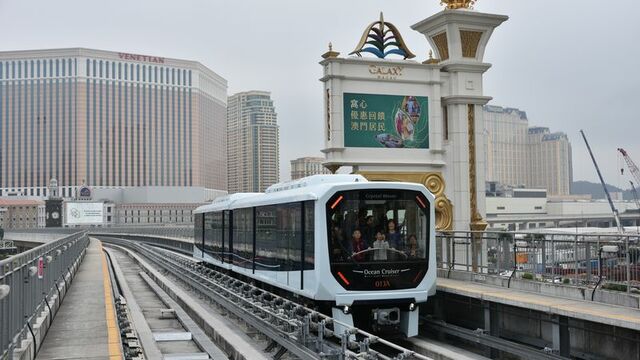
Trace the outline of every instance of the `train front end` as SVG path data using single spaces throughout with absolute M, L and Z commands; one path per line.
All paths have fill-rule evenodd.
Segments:
M 403 334 L 408 337 L 417 335 L 419 304 L 426 302 L 427 298 L 435 292 L 435 260 L 433 197 L 422 185 L 393 183 L 368 183 L 367 187 L 338 191 L 326 201 L 326 213 L 330 271 L 337 284 L 332 314 L 335 320 L 377 333 L 394 334 Z

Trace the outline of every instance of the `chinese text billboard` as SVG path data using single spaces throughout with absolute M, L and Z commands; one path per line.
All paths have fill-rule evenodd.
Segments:
M 428 97 L 412 96 L 383 95 L 344 93 L 343 99 L 344 103 L 344 147 L 414 148 L 429 149 Z

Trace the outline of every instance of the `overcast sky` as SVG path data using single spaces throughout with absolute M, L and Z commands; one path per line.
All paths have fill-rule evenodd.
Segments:
M 438 0 L 325 0 L 321 1 L 275 0 L 192 1 L 136 0 L 81 1 L 77 0 L 0 0 L 0 50 L 12 50 L 69 47 L 84 47 L 195 60 L 199 61 L 228 80 L 230 93 L 254 89 L 271 91 L 279 116 L 281 150 L 281 178 L 289 179 L 289 160 L 300 156 L 321 155 L 322 141 L 322 104 L 321 67 L 317 64 L 329 41 L 344 55 L 353 50 L 366 26 L 384 12 L 386 20 L 397 26 L 419 62 L 425 59 L 430 47 L 422 35 L 410 29 L 411 25 L 441 10 Z M 616 153 L 616 147 L 625 147 L 640 164 L 640 144 L 638 137 L 640 126 L 640 46 L 638 40 L 640 33 L 640 0 L 605 1 L 601 0 L 480 0 L 476 6 L 477 11 L 509 15 L 510 19 L 495 31 L 485 54 L 485 61 L 494 65 L 485 75 L 485 94 L 493 97 L 491 104 L 518 108 L 527 112 L 531 125 L 548 126 L 553 131 L 565 131 L 569 136 L 573 145 L 574 178 L 597 181 L 596 175 L 578 131 L 585 129 L 608 184 L 627 186 L 629 180 L 619 172 L 620 160 Z

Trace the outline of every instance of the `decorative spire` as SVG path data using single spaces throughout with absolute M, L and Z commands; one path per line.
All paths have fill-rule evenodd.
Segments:
M 373 54 L 380 58 L 384 58 L 388 55 L 392 54 L 396 54 L 408 59 L 416 57 L 407 47 L 400 33 L 393 24 L 384 21 L 383 14 L 381 11 L 380 16 L 380 20 L 372 23 L 366 28 L 355 50 L 350 53 L 350 55 L 355 54 L 361 57 L 361 53 L 366 52 Z M 387 50 L 385 49 L 392 46 L 397 47 Z M 390 32 L 391 34 L 387 36 Z
M 471 9 L 473 5 L 478 1 L 476 0 L 441 0 L 440 3 L 441 5 L 445 5 L 447 9 Z
M 434 59 L 433 56 L 433 51 L 431 50 L 429 50 L 429 57 L 425 62 L 424 60 L 423 64 L 437 64 L 439 63 L 439 59 Z
M 332 44 L 330 41 L 328 44 L 328 51 L 325 53 L 321 55 L 324 59 L 331 58 L 336 58 L 341 53 L 332 50 Z

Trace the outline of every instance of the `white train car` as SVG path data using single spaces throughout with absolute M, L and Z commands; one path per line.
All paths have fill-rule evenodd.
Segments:
M 229 195 L 195 210 L 195 237 L 194 256 L 203 261 L 276 288 L 294 297 L 301 297 L 337 320 L 379 333 L 400 332 L 410 337 L 418 333 L 418 306 L 435 293 L 436 268 L 435 257 L 434 196 L 421 184 L 393 182 L 370 182 L 358 175 L 317 175 L 295 181 L 273 185 L 264 193 L 245 193 Z

